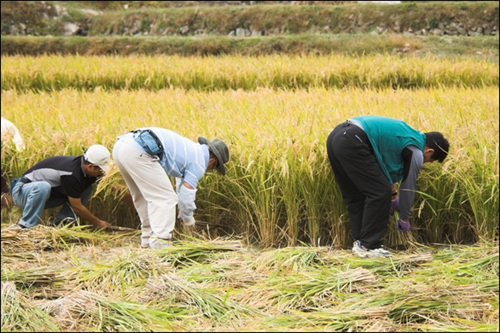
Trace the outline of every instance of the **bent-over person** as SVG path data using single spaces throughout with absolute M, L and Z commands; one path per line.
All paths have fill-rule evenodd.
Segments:
M 412 128 L 403 121 L 379 116 L 362 116 L 352 118 L 337 126 L 330 134 L 326 143 L 329 160 L 348 210 L 352 237 L 354 242 L 353 253 L 361 257 L 385 257 L 391 254 L 381 245 L 381 238 L 385 234 L 390 216 L 395 210 L 399 210 L 399 219 L 396 227 L 401 233 L 410 230 L 411 207 L 414 199 L 417 178 L 424 163 L 438 161 L 442 163 L 448 154 L 449 144 L 440 132 L 421 132 Z M 401 181 L 399 197 L 394 190 L 394 184 Z
M 76 222 L 78 217 L 91 223 L 95 228 L 100 229 L 108 227 L 109 223 L 100 219 L 91 213 L 85 206 L 92 191 L 92 186 L 109 169 L 110 154 L 107 148 L 101 145 L 92 145 L 81 156 L 53 156 L 39 162 L 25 172 L 21 178 L 14 179 L 11 183 L 11 190 L 13 202 L 24 211 L 18 225 L 23 228 L 31 228 L 36 226 L 40 223 L 43 210 L 63 206 L 52 221 L 52 225 L 65 224 L 72 224 Z
M 225 143 L 219 139 L 209 140 L 200 136 L 197 143 L 168 129 L 156 127 L 143 127 L 118 137 L 113 149 L 113 159 L 121 173 L 132 196 L 134 205 L 139 215 L 141 222 L 141 247 L 159 249 L 172 246 L 171 241 L 176 219 L 176 206 L 178 205 L 180 218 L 185 226 L 191 226 L 195 224 L 193 213 L 196 208 L 195 202 L 196 190 L 199 181 L 206 172 L 213 169 L 217 170 L 220 174 L 225 175 L 225 164 L 229 159 L 229 150 Z M 175 192 L 168 176 L 176 177 L 176 190 Z

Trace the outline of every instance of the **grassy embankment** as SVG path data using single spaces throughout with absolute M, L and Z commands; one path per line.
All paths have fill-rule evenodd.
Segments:
M 494 27 L 498 30 L 498 2 L 414 2 L 397 5 L 349 4 L 340 6 L 324 5 L 302 5 L 212 6 L 169 8 L 154 8 L 163 6 L 162 2 L 133 3 L 128 10 L 119 10 L 124 5 L 117 2 L 103 2 L 101 7 L 91 2 L 57 2 L 66 9 L 66 14 L 59 17 L 50 2 L 2 2 L 2 55 L 23 54 L 27 55 L 60 54 L 100 55 L 159 54 L 206 55 L 236 54 L 255 55 L 278 54 L 323 54 L 336 53 L 352 55 L 379 53 L 396 53 L 447 56 L 464 55 L 484 57 L 498 62 L 498 35 L 490 36 Z M 444 24 L 461 25 L 466 30 L 478 36 L 417 36 L 418 32 L 434 30 Z M 85 31 L 85 36 L 63 36 L 66 23 L 75 23 Z M 23 27 L 29 36 L 8 36 L 11 22 Z M 248 32 L 253 31 L 254 37 L 227 37 L 237 29 L 244 29 Z M 99 10 L 98 14 L 89 14 L 88 9 Z M 383 35 L 372 34 L 383 30 Z M 51 19 L 44 19 L 40 12 Z

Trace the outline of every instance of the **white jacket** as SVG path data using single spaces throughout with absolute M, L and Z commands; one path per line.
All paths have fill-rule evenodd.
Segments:
M 1 134 L 2 140 L 3 142 L 4 138 L 11 137 L 18 151 L 21 151 L 25 149 L 25 145 L 19 131 L 13 123 L 6 119 L 2 117 L 1 118 Z

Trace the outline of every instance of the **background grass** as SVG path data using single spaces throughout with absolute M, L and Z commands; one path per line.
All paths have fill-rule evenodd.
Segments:
M 479 36 L 471 37 L 443 36 L 428 36 L 349 34 L 325 35 L 302 34 L 298 35 L 284 35 L 264 37 L 193 36 L 189 37 L 86 37 L 74 36 L 52 37 L 16 36 L 1 36 L 1 54 L 6 55 L 24 55 L 39 56 L 48 54 L 71 55 L 171 55 L 200 56 L 237 55 L 258 56 L 274 54 L 310 54 L 317 55 L 321 54 L 362 55 L 370 55 L 380 53 L 421 56 L 432 55 L 445 57 L 466 56 L 489 60 L 498 63 L 498 54 L 499 43 L 498 36 Z

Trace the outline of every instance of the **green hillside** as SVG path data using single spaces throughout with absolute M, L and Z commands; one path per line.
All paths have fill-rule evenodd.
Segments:
M 110 1 L 81 1 L 77 2 L 55 1 L 35 2 L 1 1 L 2 54 L 19 54 L 34 55 L 46 53 L 99 55 L 106 54 L 163 54 L 202 55 L 239 54 L 254 55 L 280 53 L 294 54 L 301 53 L 343 53 L 347 54 L 376 53 L 462 55 L 486 56 L 492 59 L 498 58 L 498 42 L 499 2 L 434 2 L 420 1 L 389 5 L 360 3 L 352 1 L 326 3 L 322 1 L 299 2 L 247 1 L 212 2 Z

